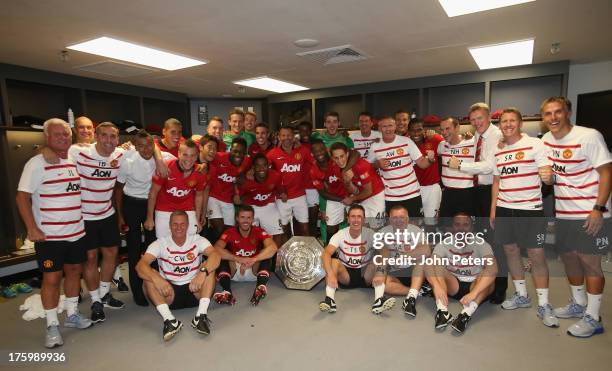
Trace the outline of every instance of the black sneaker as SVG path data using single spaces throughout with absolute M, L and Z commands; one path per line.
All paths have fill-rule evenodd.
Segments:
M 428 282 L 424 282 L 421 287 L 419 291 L 419 295 L 423 297 L 433 297 L 433 289 L 429 283 Z
M 326 296 L 324 300 L 325 301 L 320 302 L 319 309 L 324 312 L 334 313 L 337 311 L 337 307 L 334 299 L 330 298 L 331 297 Z
M 97 301 L 92 304 L 91 309 L 91 320 L 93 323 L 104 322 L 105 320 L 105 315 L 103 309 L 104 307 L 102 303 L 98 301 Z
M 405 314 L 415 317 L 417 312 L 416 311 L 416 299 L 413 297 L 408 297 L 403 300 L 402 306 L 402 310 L 403 310 Z
M 444 328 L 452 322 L 453 318 L 453 316 L 447 311 L 445 311 L 438 309 L 435 316 L 435 329 L 442 329 Z
M 112 279 L 112 283 L 116 286 L 119 292 L 129 292 L 128 286 L 126 284 L 123 278 L 121 276 L 118 280 Z
M 170 340 L 181 330 L 182 326 L 182 322 L 176 319 L 172 320 L 165 320 L 164 322 L 163 333 L 163 337 L 164 341 L 168 341 Z
M 465 313 L 460 313 L 454 321 L 452 322 L 451 327 L 456 331 L 462 334 L 465 330 L 467 325 L 471 318 L 471 316 L 470 316 Z
M 211 323 L 206 314 L 201 314 L 201 315 L 194 317 L 191 322 L 192 327 L 199 333 L 201 334 L 208 335 L 210 334 L 210 325 Z
M 120 309 L 124 308 L 124 303 L 121 301 L 113 297 L 109 291 L 101 300 L 104 305 L 104 307 L 112 309 Z
M 376 314 L 380 314 L 385 311 L 391 309 L 395 305 L 396 299 L 392 297 L 383 296 L 377 299 L 376 299 L 372 306 L 372 313 Z
M 253 306 L 257 306 L 262 299 L 266 297 L 267 293 L 267 289 L 265 285 L 259 285 L 255 290 L 250 300 L 250 302 Z

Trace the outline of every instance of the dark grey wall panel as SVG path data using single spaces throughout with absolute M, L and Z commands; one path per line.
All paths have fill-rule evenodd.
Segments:
M 364 110 L 362 95 L 353 95 L 348 96 L 335 97 L 317 100 L 316 105 L 316 119 L 315 128 L 324 128 L 323 116 L 326 112 L 333 111 L 337 112 L 340 117 L 340 123 L 342 127 L 349 128 L 358 128 L 358 113 Z
M 485 83 L 478 83 L 472 84 L 431 88 L 428 91 L 428 105 L 427 114 L 434 114 L 441 117 L 446 116 L 450 116 L 461 117 L 466 116 L 470 105 L 477 102 L 485 102 Z
M 387 115 L 394 115 L 395 112 L 401 109 L 412 112 L 415 109 L 419 115 L 418 109 L 419 107 L 419 89 L 413 89 L 411 90 L 407 90 L 378 93 L 369 94 L 366 98 L 366 109 L 376 116 Z
M 563 75 L 555 75 L 542 77 L 491 82 L 491 109 L 494 110 L 510 106 L 518 108 L 523 115 L 531 115 L 538 114 L 541 102 L 546 98 L 557 95 L 562 95 Z

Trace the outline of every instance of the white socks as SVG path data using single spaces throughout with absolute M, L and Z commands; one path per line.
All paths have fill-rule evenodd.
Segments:
M 78 313 L 78 296 L 74 297 L 66 297 L 64 307 L 65 307 L 67 316 L 69 317 L 74 314 Z
M 97 302 L 101 302 L 100 296 L 99 293 L 99 289 L 95 289 L 97 290 L 89 291 L 91 298 L 92 303 Z
M 113 279 L 115 280 L 119 280 L 122 276 L 121 271 L 119 267 L 120 266 L 117 266 L 114 272 Z
M 576 303 L 582 306 L 586 306 L 587 304 L 587 296 L 584 284 L 583 285 L 577 286 L 570 285 L 570 288 L 572 297 Z
M 52 326 L 59 326 L 58 313 L 57 308 L 58 307 L 47 310 L 45 308 L 45 313 L 46 317 L 47 327 Z
M 199 301 L 199 306 L 197 311 L 196 316 L 198 316 L 202 314 L 207 314 L 207 310 L 210 303 L 210 299 L 208 298 L 201 298 Z
M 167 320 L 174 320 L 175 318 L 171 312 L 169 308 L 168 304 L 161 304 L 157 306 L 156 307 L 157 311 L 159 312 L 162 317 L 164 321 Z
M 547 288 L 536 288 L 536 291 L 538 299 L 538 305 L 540 306 L 544 306 L 548 304 L 549 304 L 548 297 L 549 289 Z
M 448 309 L 447 306 L 443 304 L 441 300 L 437 299 L 436 300 L 436 305 L 438 310 L 447 311 L 448 313 Z
M 326 296 L 331 298 L 335 300 L 335 295 L 336 289 L 329 286 L 326 286 Z
M 110 290 L 111 283 L 109 282 L 105 282 L 101 281 L 99 287 L 99 294 L 102 299 Z
M 374 286 L 375 297 L 375 301 L 376 300 L 384 295 L 385 288 L 385 284 L 383 282 L 383 284 L 376 286 Z
M 599 313 L 602 297 L 602 294 L 592 294 L 586 293 L 588 300 L 587 298 L 588 303 L 587 304 L 586 313 L 588 314 L 598 322 L 600 318 Z
M 472 301 L 465 305 L 461 313 L 464 313 L 470 316 L 472 316 L 478 307 L 478 304 L 474 301 Z
M 418 297 L 419 291 L 415 289 L 411 288 L 410 289 L 407 295 L 407 298 L 409 298 L 411 297 L 416 299 Z
M 527 297 L 526 281 L 524 279 L 522 280 L 513 280 L 514 286 L 515 286 L 515 290 L 520 296 Z

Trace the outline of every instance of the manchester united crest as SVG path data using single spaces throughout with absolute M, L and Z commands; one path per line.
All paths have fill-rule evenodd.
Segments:
M 464 155 L 468 155 L 469 153 L 469 148 L 466 147 L 462 149 L 461 153 Z
M 396 149 L 396 151 L 397 155 L 401 155 L 400 156 L 404 154 L 404 150 L 403 148 L 400 148 Z
M 43 262 L 43 267 L 47 269 L 49 269 L 53 267 L 53 265 L 54 265 L 52 260 L 48 260 L 48 259 L 44 261 Z
M 572 153 L 571 149 L 565 149 L 563 152 L 563 158 L 566 159 L 570 159 L 572 157 L 573 153 Z
M 197 183 L 197 181 L 193 180 L 191 180 L 187 182 L 187 186 L 191 188 L 195 187 Z
M 301 154 L 300 153 L 296 153 L 294 156 L 295 159 L 297 160 L 301 160 L 302 158 Z
M 117 167 L 118 164 L 118 160 L 115 159 L 110 162 L 111 167 Z
M 524 152 L 520 151 L 518 152 L 517 152 L 515 156 L 516 160 L 522 160 L 525 156 Z
M 193 260 L 195 259 L 195 256 L 193 252 L 189 252 L 186 256 L 188 260 L 192 261 Z

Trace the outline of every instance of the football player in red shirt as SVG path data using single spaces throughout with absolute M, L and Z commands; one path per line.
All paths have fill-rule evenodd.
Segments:
M 163 152 L 167 152 L 171 154 L 175 157 L 178 157 L 179 146 L 186 140 L 182 136 L 182 125 L 180 121 L 174 118 L 170 118 L 165 121 L 163 131 L 162 129 L 163 138 L 160 140 L 156 140 L 155 143 L 159 149 Z
M 201 222 L 205 195 L 204 191 L 207 184 L 207 175 L 196 171 L 195 165 L 198 154 L 197 144 L 193 140 L 189 139 L 180 145 L 179 152 L 179 159 L 168 161 L 169 175 L 167 179 L 154 175 L 152 184 L 148 199 L 147 218 L 144 224 L 145 229 L 150 230 L 156 229 L 157 238 L 165 237 L 170 235 L 169 224 L 169 217 L 172 212 L 178 210 L 186 211 L 189 217 L 189 234 L 198 233 L 202 227 Z
M 310 175 L 311 162 L 307 162 L 305 165 L 304 180 L 304 184 L 306 195 L 306 200 L 308 208 L 309 222 L 309 227 L 310 235 L 315 236 L 317 235 L 317 223 L 319 212 L 319 194 L 313 184 L 313 181 Z M 298 132 L 300 145 L 305 146 L 311 153 L 311 145 L 312 123 L 307 121 L 303 121 L 298 124 Z
M 253 225 L 254 215 L 254 209 L 248 205 L 241 205 L 238 210 L 236 218 L 237 226 L 229 228 L 214 245 L 222 260 L 218 270 L 218 279 L 224 291 L 215 293 L 214 298 L 217 303 L 233 305 L 236 300 L 231 291 L 231 280 L 239 282 L 251 282 L 256 281 L 256 287 L 250 301 L 255 307 L 267 294 L 267 284 L 269 277 L 269 270 L 272 258 L 278 249 L 276 244 L 270 236 L 262 229 Z
M 259 153 L 265 154 L 274 147 L 270 140 L 270 131 L 268 125 L 264 123 L 259 123 L 254 127 L 255 138 L 255 142 L 250 146 L 248 150 L 248 154 L 252 157 Z

